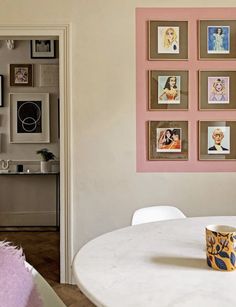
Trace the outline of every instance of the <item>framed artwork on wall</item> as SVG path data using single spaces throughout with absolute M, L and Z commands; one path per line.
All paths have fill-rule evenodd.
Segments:
M 30 49 L 31 47 L 31 58 L 55 58 L 55 41 L 53 40 L 31 40 Z
M 148 160 L 188 160 L 188 121 L 148 121 Z
M 213 59 L 213 60 L 220 59 L 231 59 L 236 58 L 236 46 L 234 42 L 234 38 L 236 35 L 236 20 L 199 20 L 199 58 L 202 59 L 208 59 L 206 60 Z
M 199 160 L 218 160 L 222 161 L 231 160 L 236 160 L 236 143 L 235 139 L 236 127 L 236 121 L 224 121 L 220 120 L 218 121 L 199 121 Z
M 149 60 L 179 60 L 188 58 L 188 21 L 155 21 L 153 20 L 149 22 Z
M 41 87 L 54 87 L 59 86 L 59 65 L 55 64 L 41 64 L 40 67 L 39 72 L 40 70 L 40 78 L 39 82 Z
M 10 143 L 49 143 L 50 141 L 49 102 L 49 93 L 10 93 Z
M 10 86 L 22 86 L 29 87 L 33 86 L 33 65 L 31 64 L 10 64 Z
M 149 110 L 188 110 L 188 71 L 174 71 L 149 71 Z
M 235 87 L 236 81 L 236 71 L 199 71 L 199 110 L 236 110 L 236 91 Z
M 3 81 L 3 75 L 0 75 L 0 107 L 3 107 L 3 86 L 4 88 Z

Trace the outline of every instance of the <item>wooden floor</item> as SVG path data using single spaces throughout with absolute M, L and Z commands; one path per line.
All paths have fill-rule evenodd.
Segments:
M 77 287 L 78 286 L 59 284 L 59 259 L 60 255 L 59 250 L 59 232 L 55 231 L 48 231 L 44 232 L 38 231 L 0 231 L 0 240 L 10 241 L 14 245 L 22 247 L 26 257 L 27 262 L 28 262 L 42 275 L 53 288 L 58 295 L 62 299 L 66 306 L 71 307 L 95 307 L 82 293 Z

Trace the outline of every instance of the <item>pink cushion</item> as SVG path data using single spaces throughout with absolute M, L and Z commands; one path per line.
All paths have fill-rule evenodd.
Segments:
M 32 274 L 25 266 L 25 258 L 23 254 L 22 249 L 18 249 L 7 242 L 0 241 L 0 307 L 42 307 L 42 301 L 39 296 L 36 287 L 34 283 Z

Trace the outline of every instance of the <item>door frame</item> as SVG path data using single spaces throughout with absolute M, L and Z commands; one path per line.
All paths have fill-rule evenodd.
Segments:
M 71 153 L 71 129 L 69 123 L 71 123 L 71 42 L 71 24 L 65 24 L 50 25 L 40 24 L 36 25 L 32 24 L 26 25 L 0 25 L 0 35 L 1 39 L 9 37 L 16 40 L 25 39 L 32 39 L 32 36 L 43 40 L 45 37 L 59 38 L 59 79 L 60 107 L 60 279 L 61 283 L 72 283 L 72 279 L 71 264 L 73 255 L 72 254 L 72 229 L 71 206 Z

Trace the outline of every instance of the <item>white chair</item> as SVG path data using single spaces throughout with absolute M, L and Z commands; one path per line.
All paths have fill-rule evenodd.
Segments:
M 53 289 L 42 276 L 37 270 L 32 267 L 29 263 L 25 262 L 26 268 L 27 266 L 33 276 L 34 281 L 36 285 L 38 292 L 43 302 L 43 306 L 46 307 L 66 307 L 66 306 L 58 296 L 54 290 Z
M 147 207 L 136 210 L 133 215 L 131 225 L 136 225 L 144 223 L 152 222 L 156 221 L 174 219 L 182 218 L 186 218 L 182 211 L 181 211 L 177 208 L 173 206 L 150 206 L 152 207 Z

